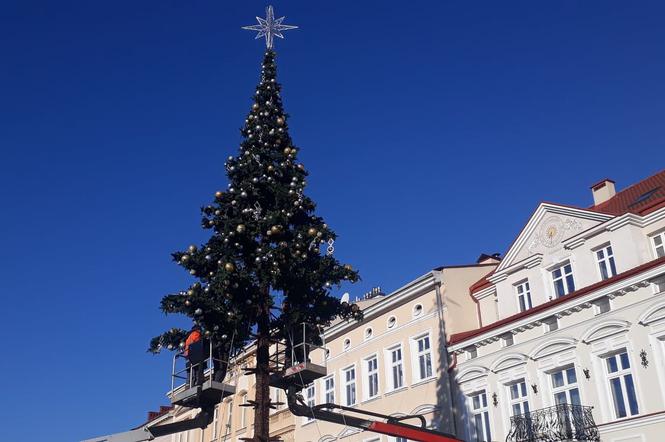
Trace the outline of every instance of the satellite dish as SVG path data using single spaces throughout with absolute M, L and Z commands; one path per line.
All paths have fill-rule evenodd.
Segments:
M 349 301 L 350 296 L 348 292 L 346 292 L 342 295 L 341 300 L 341 302 L 344 303 L 344 302 L 348 303 Z

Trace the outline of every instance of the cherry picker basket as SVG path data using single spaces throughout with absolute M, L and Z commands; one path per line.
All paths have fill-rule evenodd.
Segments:
M 307 323 L 303 323 L 286 332 L 286 342 L 276 342 L 274 351 L 271 356 L 271 369 L 274 373 L 270 376 L 269 385 L 286 390 L 290 386 L 295 386 L 299 391 L 316 380 L 327 375 L 327 351 L 325 345 L 325 337 L 319 334 L 317 327 Z M 311 360 L 321 361 L 316 363 Z
M 173 356 L 170 397 L 172 405 L 194 408 L 209 408 L 220 402 L 225 398 L 235 393 L 235 387 L 228 384 L 223 383 L 229 362 L 230 356 L 228 352 L 218 354 L 212 340 L 200 340 L 189 346 L 187 356 L 182 352 L 177 353 Z

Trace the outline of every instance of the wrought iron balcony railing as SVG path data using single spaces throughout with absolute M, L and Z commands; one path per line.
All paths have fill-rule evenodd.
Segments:
M 600 441 L 599 433 L 592 414 L 592 407 L 586 406 L 566 404 L 562 404 L 511 417 L 511 427 L 505 442 L 548 442 L 571 441 Z

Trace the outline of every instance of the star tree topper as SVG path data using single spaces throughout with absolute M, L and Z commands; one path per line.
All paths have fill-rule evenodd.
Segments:
M 266 9 L 266 18 L 264 19 L 257 16 L 256 18 L 259 23 L 258 25 L 245 26 L 241 29 L 256 31 L 258 31 L 256 38 L 257 39 L 265 36 L 266 46 L 269 50 L 273 48 L 273 37 L 285 38 L 280 31 L 284 31 L 298 28 L 297 26 L 285 25 L 281 23 L 286 17 L 282 17 L 275 20 L 274 15 L 273 6 L 268 6 Z

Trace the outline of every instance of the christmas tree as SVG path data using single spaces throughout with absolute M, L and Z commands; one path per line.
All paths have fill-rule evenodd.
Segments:
M 253 341 L 257 347 L 256 366 L 250 371 L 256 378 L 254 437 L 255 441 L 268 442 L 270 398 L 269 393 L 269 348 L 277 340 L 287 340 L 299 324 L 305 323 L 316 328 L 328 325 L 336 318 L 361 319 L 358 306 L 340 302 L 331 292 L 345 281 L 356 282 L 359 274 L 349 265 L 340 263 L 333 255 L 336 235 L 321 217 L 315 215 L 315 203 L 305 193 L 307 173 L 303 164 L 298 161 L 298 149 L 292 142 L 288 128 L 288 116 L 283 109 L 271 39 L 261 67 L 261 78 L 253 98 L 253 104 L 241 130 L 242 139 L 238 155 L 228 157 L 225 166 L 229 182 L 227 190 L 215 192 L 213 201 L 202 209 L 202 227 L 211 231 L 210 239 L 200 246 L 192 245 L 186 250 L 173 253 L 173 259 L 197 279 L 187 290 L 165 296 L 160 305 L 165 313 L 183 314 L 190 317 L 213 343 L 225 343 L 227 350 L 238 349 Z M 150 351 L 156 352 L 164 346 L 174 350 L 181 344 L 187 332 L 180 329 L 172 329 L 150 341 Z

